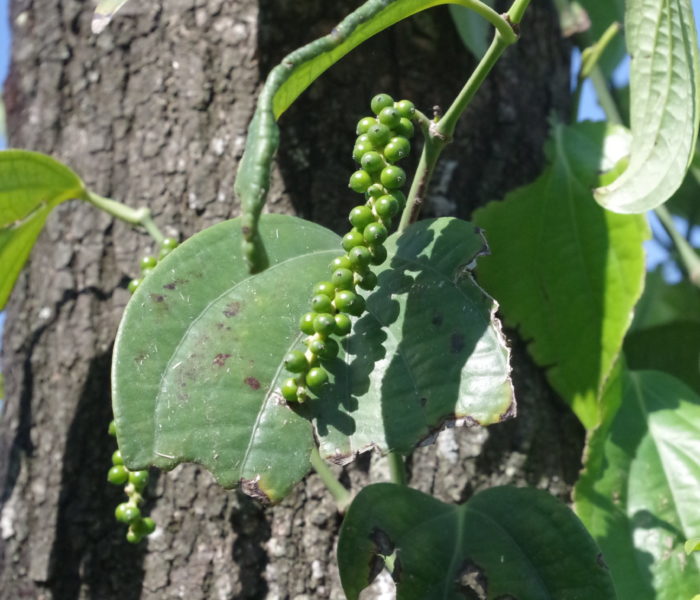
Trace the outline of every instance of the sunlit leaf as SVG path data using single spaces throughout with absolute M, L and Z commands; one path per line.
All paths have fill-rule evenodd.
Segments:
M 550 165 L 535 182 L 512 193 L 502 202 L 494 202 L 475 213 L 475 220 L 485 231 L 493 254 L 479 262 L 478 279 L 500 304 L 507 322 L 519 327 L 536 362 L 545 367 L 551 384 L 571 406 L 586 427 L 594 427 L 599 420 L 598 398 L 620 352 L 624 335 L 630 324 L 633 308 L 641 293 L 644 279 L 644 258 L 642 243 L 649 233 L 643 217 L 617 215 L 604 210 L 594 201 L 591 191 L 601 171 L 611 168 L 627 150 L 625 131 L 602 123 L 581 123 L 570 127 L 556 126 L 549 149 Z
M 597 547 L 581 523 L 568 508 L 545 492 L 528 488 L 497 487 L 479 493 L 461 506 L 449 505 L 411 488 L 385 483 L 367 486 L 357 495 L 343 521 L 338 546 L 338 562 L 342 585 L 349 600 L 356 600 L 364 588 L 368 586 L 387 561 L 397 586 L 397 600 L 454 600 L 466 598 L 508 598 L 548 600 L 578 599 L 612 600 L 616 598 L 611 579 Z
M 20 150 L 0 151 L 0 310 L 4 307 L 17 277 L 25 263 L 50 211 L 64 200 L 84 197 L 85 191 L 83 183 L 77 175 L 67 167 L 50 157 L 42 154 Z
M 601 548 L 614 580 L 619 597 L 640 600 L 676 600 L 693 597 L 700 581 L 700 559 L 697 555 L 685 556 L 684 543 L 688 538 L 700 536 L 700 512 L 697 508 L 700 495 L 700 397 L 675 378 L 657 371 L 624 372 L 621 389 L 620 408 L 611 424 L 594 431 L 589 441 L 585 469 L 575 489 L 575 509 Z
M 125 5 L 128 0 L 99 0 L 92 20 L 91 27 L 93 34 L 99 34 L 104 30 L 117 12 Z
M 634 139 L 628 169 L 611 184 L 596 190 L 596 198 L 605 208 L 620 213 L 641 213 L 654 208 L 669 199 L 682 183 L 693 156 L 700 119 L 698 100 L 700 89 L 700 67 L 698 59 L 698 43 L 690 0 L 628 0 L 626 7 L 625 31 L 628 50 L 632 57 L 630 81 L 631 93 L 631 126 Z

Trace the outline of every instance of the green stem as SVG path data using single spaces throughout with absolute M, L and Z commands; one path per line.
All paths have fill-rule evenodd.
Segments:
M 598 65 L 594 65 L 591 69 L 590 78 L 592 82 L 601 106 L 606 115 L 608 121 L 614 124 L 624 124 L 616 103 L 611 93 L 606 79 L 602 71 Z
M 468 8 L 475 12 L 491 23 L 500 34 L 511 44 L 517 42 L 517 34 L 512 28 L 511 23 L 517 23 L 520 21 L 514 21 L 509 12 L 508 19 L 505 18 L 492 8 L 485 4 L 479 0 L 455 0 L 455 3 L 459 4 Z M 530 0 L 516 0 L 513 6 L 518 3 L 525 4 L 525 8 L 529 4 Z
M 529 5 L 531 0 L 515 0 L 508 12 L 507 15 L 511 23 L 515 24 L 519 24 L 522 20 L 524 14 Z
M 394 452 L 390 452 L 387 456 L 389 463 L 391 478 L 392 482 L 399 485 L 407 485 L 407 480 L 404 460 L 401 454 Z
M 130 224 L 143 227 L 158 245 L 162 244 L 164 237 L 153 221 L 150 210 L 146 207 L 135 209 L 114 200 L 102 197 L 88 190 L 83 198 L 91 204 L 118 219 Z
M 695 250 L 677 229 L 667 208 L 662 205 L 653 210 L 671 239 L 678 252 L 680 261 L 690 280 L 695 286 L 700 287 L 700 259 Z
M 314 469 L 335 500 L 337 508 L 340 513 L 344 513 L 351 502 L 351 493 L 339 482 L 326 463 L 321 457 L 317 448 L 313 448 L 310 458 L 310 461 Z

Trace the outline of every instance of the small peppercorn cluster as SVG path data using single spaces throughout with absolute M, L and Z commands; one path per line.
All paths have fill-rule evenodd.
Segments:
M 332 261 L 330 279 L 316 284 L 312 290 L 311 311 L 303 315 L 300 322 L 300 331 L 308 336 L 305 340 L 307 351 L 293 350 L 284 359 L 285 368 L 294 375 L 282 382 L 281 393 L 288 402 L 304 402 L 309 391 L 316 392 L 328 381 L 328 374 L 321 362 L 337 357 L 339 344 L 332 336 L 344 337 L 351 332 L 351 316 L 360 316 L 365 310 L 365 301 L 357 292 L 357 287 L 370 291 L 377 285 L 377 275 L 370 270 L 370 265 L 381 265 L 387 259 L 387 252 L 383 245 L 394 217 L 402 210 L 406 200 L 400 189 L 406 182 L 406 173 L 395 163 L 410 153 L 410 139 L 414 134 L 413 118 L 416 112 L 413 103 L 407 100 L 396 102 L 388 94 L 380 94 L 371 99 L 371 108 L 376 116 L 362 118 L 357 125 L 357 138 L 352 157 L 362 167 L 350 176 L 349 188 L 364 195 L 365 203 L 350 210 L 349 218 L 352 228 L 343 238 L 342 246 L 346 253 Z
M 140 262 L 141 276 L 130 281 L 128 285 L 129 292 L 133 294 L 140 285 L 143 280 L 151 273 L 157 264 L 161 260 L 179 245 L 176 239 L 167 237 L 163 240 L 157 257 L 151 256 L 144 256 Z
M 107 475 L 107 480 L 114 485 L 125 485 L 124 490 L 128 497 L 128 501 L 120 504 L 116 507 L 115 516 L 117 520 L 129 525 L 126 536 L 127 541 L 131 543 L 137 543 L 155 531 L 156 523 L 149 517 L 142 517 L 140 506 L 143 502 L 142 493 L 148 482 L 149 475 L 147 470 L 130 471 L 125 465 L 120 450 L 116 449 L 112 456 L 112 465 Z M 111 420 L 108 431 L 111 436 L 116 436 L 115 422 Z

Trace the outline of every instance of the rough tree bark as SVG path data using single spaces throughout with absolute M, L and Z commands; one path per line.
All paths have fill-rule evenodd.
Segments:
M 151 243 L 143 234 L 74 201 L 55 210 L 7 307 L 3 357 L 7 396 L 0 431 L 0 598 L 118 599 L 219 598 L 342 598 L 333 554 L 340 519 L 318 478 L 312 474 L 281 505 L 265 509 L 238 492 L 221 490 L 204 470 L 188 465 L 158 476 L 149 493 L 148 508 L 160 527 L 144 546 L 131 547 L 111 514 L 122 493 L 104 482 L 114 442 L 105 434 L 109 419 L 109 363 L 114 334 L 127 297 L 126 284 Z M 165 233 L 187 236 L 239 211 L 232 184 L 257 92 L 266 73 L 289 50 L 329 31 L 359 1 L 215 0 L 133 0 L 99 38 L 90 33 L 92 3 L 75 0 L 12 0 L 13 62 L 5 93 L 10 145 L 49 153 L 71 165 L 97 191 L 135 205 L 149 204 Z M 282 139 L 268 211 L 294 212 L 340 231 L 355 198 L 346 190 L 355 121 L 367 111 L 368 98 L 379 90 L 414 99 L 423 109 L 448 104 L 474 64 L 460 44 L 445 8 L 435 9 L 378 36 L 324 75 L 282 119 Z M 508 51 L 464 120 L 437 173 L 426 213 L 469 215 L 472 209 L 533 178 L 543 166 L 542 146 L 551 113 L 562 115 L 568 96 L 568 55 L 549 2 L 537 1 L 529 9 L 520 43 Z M 450 501 L 463 501 L 478 489 L 507 482 L 545 487 L 564 498 L 577 471 L 582 435 L 570 413 L 558 402 L 512 332 L 519 419 L 492 428 L 444 432 L 436 446 L 420 449 L 411 461 L 412 485 Z M 386 477 L 382 461 L 364 455 L 341 476 L 355 490 L 368 481 Z M 367 597 L 381 597 L 380 585 Z

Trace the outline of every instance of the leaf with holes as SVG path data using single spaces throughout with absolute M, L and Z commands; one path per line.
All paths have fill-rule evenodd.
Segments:
M 530 598 L 558 600 L 569 598 L 612 600 L 616 598 L 611 579 L 595 543 L 571 510 L 545 492 L 528 488 L 497 487 L 479 493 L 461 506 L 449 505 L 411 488 L 385 483 L 367 486 L 354 499 L 342 524 L 338 545 L 338 562 L 343 588 L 349 600 L 355 600 L 385 566 L 390 570 L 397 586 L 397 600 L 420 600 L 473 598 Z
M 693 158 L 700 118 L 700 66 L 698 58 L 698 42 L 690 0 L 628 0 L 626 4 L 625 30 L 628 49 L 632 57 L 630 71 L 631 103 L 631 126 L 634 139 L 628 169 L 610 185 L 596 189 L 595 195 L 598 202 L 607 209 L 621 213 L 642 213 L 660 205 L 670 198 L 681 185 Z
M 475 220 L 484 230 L 494 253 L 480 261 L 478 272 L 479 282 L 499 301 L 507 321 L 519 327 L 524 338 L 530 340 L 529 350 L 538 364 L 548 368 L 548 377 L 554 388 L 568 402 L 586 427 L 594 427 L 600 418 L 598 402 L 602 388 L 620 352 L 624 336 L 630 324 L 633 308 L 642 291 L 645 270 L 642 244 L 648 234 L 645 219 L 638 215 L 618 215 L 602 209 L 592 198 L 591 190 L 601 171 L 615 165 L 627 150 L 625 130 L 600 123 L 582 123 L 571 127 L 555 126 L 549 151 L 551 164 L 536 182 L 510 193 L 504 202 L 494 202 L 475 213 Z
M 45 223 L 46 219 L 53 208 L 65 200 L 84 197 L 86 192 L 83 182 L 72 170 L 50 157 L 39 153 L 20 150 L 0 151 L 0 310 L 4 307 L 19 274 L 29 256 L 30 252 Z
M 472 267 L 477 258 L 488 251 L 481 233 L 471 223 L 451 218 L 419 221 L 401 235 L 393 234 L 386 243 L 389 259 L 377 270 L 379 286 L 371 293 L 366 293 L 367 312 L 353 323 L 353 334 L 343 341 L 343 354 L 328 366 L 332 381 L 318 399 L 308 403 L 303 412 L 314 422 L 322 456 L 341 463 L 348 462 L 357 453 L 372 447 L 408 454 L 419 442 L 428 440 L 447 423 L 487 425 L 502 421 L 516 414 L 510 375 L 509 352 L 495 316 L 497 304 L 476 285 L 467 266 Z
M 240 220 L 229 221 L 201 232 L 169 254 L 143 282 L 127 307 L 116 341 L 113 368 L 113 403 L 120 445 L 128 466 L 139 469 L 151 464 L 168 469 L 185 460 L 203 464 L 227 488 L 242 481 L 247 492 L 275 501 L 283 497 L 309 470 L 309 454 L 314 444 L 312 420 L 325 455 L 346 461 L 365 448 L 407 451 L 451 419 L 489 424 L 514 414 L 507 350 L 494 316 L 495 304 L 475 285 L 463 267 L 486 248 L 472 224 L 451 219 L 422 222 L 386 242 L 390 264 L 379 271 L 379 287 L 367 297 L 368 313 L 354 323 L 354 332 L 343 341 L 340 358 L 327 364 L 333 380 L 320 396 L 292 409 L 286 405 L 277 390 L 286 375 L 282 361 L 288 350 L 303 343 L 298 328 L 299 317 L 308 310 L 309 291 L 317 281 L 327 279 L 330 260 L 339 254 L 339 237 L 324 228 L 290 217 L 266 214 L 260 222 L 270 268 L 251 277 L 240 254 Z
M 700 578 L 700 557 L 684 555 L 684 541 L 700 534 L 700 513 L 697 509 L 700 495 L 700 397 L 674 377 L 655 371 L 623 372 L 621 384 L 616 392 L 621 406 L 611 423 L 595 431 L 589 440 L 585 467 L 574 493 L 575 509 L 603 550 L 620 597 L 644 600 L 676 600 L 690 597 L 697 591 Z

